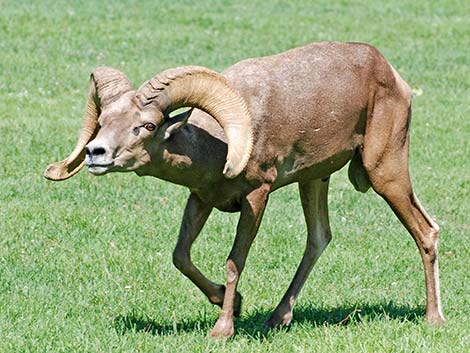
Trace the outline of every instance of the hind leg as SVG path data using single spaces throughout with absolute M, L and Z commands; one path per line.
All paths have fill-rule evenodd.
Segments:
M 408 132 L 409 114 L 409 106 L 400 109 L 400 105 L 395 102 L 379 102 L 374 110 L 374 114 L 367 129 L 364 144 L 363 157 L 364 167 L 368 174 L 371 184 L 375 191 L 383 197 L 412 236 L 416 243 L 420 253 L 424 267 L 426 286 L 426 321 L 433 323 L 443 323 L 445 320 L 442 313 L 440 295 L 438 261 L 438 248 L 439 228 L 421 205 L 413 191 L 408 170 L 408 152 L 409 136 Z

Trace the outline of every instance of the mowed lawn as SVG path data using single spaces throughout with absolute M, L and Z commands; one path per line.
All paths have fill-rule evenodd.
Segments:
M 0 352 L 470 352 L 470 2 L 463 0 L 329 1 L 208 1 L 20 1 L 0 0 Z M 266 332 L 262 325 L 286 290 L 300 260 L 307 235 L 296 184 L 273 193 L 259 233 L 252 249 L 239 287 L 245 299 L 241 318 L 236 320 L 236 337 L 222 343 L 207 336 L 220 310 L 210 304 L 200 291 L 173 267 L 171 258 L 188 190 L 153 178 L 140 178 L 133 174 L 112 174 L 97 178 L 84 171 L 68 181 L 52 183 L 41 176 L 48 163 L 64 158 L 73 149 L 82 121 L 90 71 L 98 65 L 114 66 L 127 74 L 136 86 L 163 69 L 183 65 L 202 65 L 220 71 L 241 59 L 277 53 L 311 41 L 363 41 L 377 46 L 415 91 L 411 132 L 411 172 L 416 194 L 441 227 L 440 257 L 442 300 L 447 323 L 440 328 L 423 324 L 425 297 L 422 264 L 414 242 L 383 200 L 370 190 L 366 195 L 355 192 L 344 169 L 332 177 L 329 202 L 333 240 L 315 267 L 298 300 L 290 328 Z M 193 259 L 210 278 L 224 283 L 224 263 L 234 237 L 237 215 L 214 211 L 194 247 Z

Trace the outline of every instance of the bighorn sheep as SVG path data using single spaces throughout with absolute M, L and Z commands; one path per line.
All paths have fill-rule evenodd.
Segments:
M 409 127 L 411 114 L 411 89 L 374 46 L 356 43 L 314 43 L 275 55 L 241 61 L 220 74 L 202 67 L 192 66 L 166 70 L 146 82 L 135 92 L 124 73 L 108 67 L 101 67 L 92 72 L 83 126 L 77 145 L 69 157 L 48 167 L 44 175 L 50 180 L 61 180 L 71 177 L 86 164 L 92 174 L 99 175 L 116 171 L 133 171 L 140 175 L 151 175 L 189 188 L 191 192 L 185 210 L 173 259 L 177 268 L 201 289 L 211 302 L 222 307 L 220 316 L 211 332 L 211 336 L 224 337 L 234 335 L 233 317 L 240 314 L 241 296 L 236 290 L 251 245 L 257 233 L 270 192 L 297 181 L 307 225 L 307 243 L 304 255 L 289 288 L 267 322 L 270 327 L 291 323 L 293 315 L 293 305 L 313 266 L 331 239 L 327 203 L 329 176 L 350 161 L 349 178 L 356 189 L 365 192 L 370 186 L 383 197 L 415 240 L 423 260 L 426 284 L 426 320 L 433 323 L 444 323 L 440 300 L 438 268 L 438 227 L 421 205 L 413 191 L 408 168 Z M 190 260 L 191 245 L 199 234 L 213 207 L 223 211 L 241 213 L 234 243 L 226 263 L 226 286 L 209 281 Z M 169 113 L 180 107 L 196 108 L 171 118 Z

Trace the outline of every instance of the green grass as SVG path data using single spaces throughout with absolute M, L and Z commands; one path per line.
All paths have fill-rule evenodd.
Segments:
M 418 1 L 260 1 L 121 1 L 0 1 L 0 352 L 470 352 L 470 249 L 468 244 L 470 204 L 470 3 L 464 0 Z M 164 69 L 186 64 L 203 65 L 219 71 L 244 58 L 276 53 L 315 40 L 363 41 L 377 46 L 419 94 L 415 99 L 412 125 L 411 168 L 416 193 L 441 227 L 441 277 L 443 306 L 448 322 L 441 328 L 422 323 L 425 300 L 421 260 L 412 240 L 383 201 L 371 192 L 364 195 L 354 192 L 343 170 L 332 178 L 330 197 L 331 221 L 334 239 L 312 272 L 295 309 L 295 318 L 290 328 L 266 333 L 261 325 L 285 292 L 303 252 L 305 228 L 296 186 L 289 186 L 273 194 L 239 287 L 245 298 L 242 317 L 236 321 L 237 336 L 223 343 L 206 337 L 219 313 L 192 284 L 172 266 L 171 255 L 188 191 L 160 180 L 122 173 L 96 178 L 84 172 L 65 182 L 53 184 L 41 176 L 48 163 L 65 157 L 73 146 L 80 127 L 90 72 L 96 66 L 107 65 L 122 69 L 137 85 Z M 214 212 L 194 248 L 194 259 L 211 278 L 224 282 L 224 262 L 233 239 L 237 215 Z

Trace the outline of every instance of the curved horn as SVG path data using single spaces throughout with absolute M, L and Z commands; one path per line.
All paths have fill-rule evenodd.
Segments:
M 223 172 L 226 177 L 234 179 L 245 167 L 252 151 L 252 125 L 251 116 L 244 100 L 238 91 L 226 79 L 216 72 L 203 67 L 195 66 L 187 66 L 164 71 L 142 85 L 137 91 L 135 102 L 142 108 L 151 105 L 157 106 L 159 110 L 166 114 L 180 107 L 193 107 L 203 110 L 217 120 L 224 130 L 228 143 L 228 151 L 225 166 Z
M 83 125 L 75 148 L 71 154 L 64 160 L 49 165 L 43 174 L 47 179 L 59 181 L 69 178 L 77 173 L 84 166 L 85 152 L 85 146 L 96 134 L 98 130 L 98 117 L 105 106 L 117 100 L 123 94 L 131 90 L 132 86 L 127 77 L 119 71 L 109 67 L 98 67 L 92 73 L 90 79 L 90 86 L 83 121 Z

